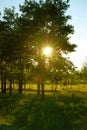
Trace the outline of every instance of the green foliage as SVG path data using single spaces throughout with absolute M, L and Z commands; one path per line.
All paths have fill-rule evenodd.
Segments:
M 72 63 L 70 61 L 63 57 L 63 54 L 66 53 L 66 54 L 75 50 L 76 45 L 69 42 L 69 35 L 74 33 L 74 29 L 72 25 L 68 24 L 68 20 L 72 18 L 70 16 L 65 14 L 67 9 L 69 8 L 69 0 L 65 1 L 64 0 L 60 0 L 56 1 L 57 0 L 40 1 L 38 2 L 34 0 L 33 1 L 29 0 L 25 0 L 24 4 L 19 6 L 21 13 L 19 14 L 15 12 L 15 7 L 9 8 L 5 8 L 4 13 L 1 20 L 0 21 L 0 66 L 2 66 L 3 62 L 5 63 L 5 68 L 2 67 L 1 70 L 4 69 L 3 71 L 6 71 L 6 76 L 1 75 L 2 77 L 2 82 L 7 79 L 11 82 L 12 84 L 13 80 L 18 80 L 19 84 L 19 91 L 23 92 L 22 91 L 22 88 L 23 82 L 28 80 L 28 78 L 30 78 L 29 80 L 33 78 L 38 74 L 42 79 L 47 80 L 48 80 L 50 74 L 51 74 L 50 78 L 52 78 L 52 75 L 58 80 L 61 80 L 65 76 L 69 72 L 70 73 L 73 67 Z M 51 58 L 47 59 L 46 58 L 46 57 L 42 55 L 42 48 L 46 46 L 51 46 L 53 49 L 53 54 Z M 47 67 L 46 60 L 50 61 L 48 66 Z M 54 70 L 52 74 L 51 71 L 51 70 Z M 3 84 L 2 87 L 3 89 Z
M 25 5 L 20 5 L 20 9 L 22 13 L 22 21 L 23 25 L 25 22 L 25 25 L 27 28 L 28 29 L 32 31 L 33 31 L 33 33 L 35 40 L 34 42 L 38 42 L 37 47 L 43 46 L 43 44 L 47 44 L 47 42 L 49 42 L 48 44 L 51 44 L 56 46 L 56 49 L 58 46 L 58 52 L 60 48 L 61 50 L 66 52 L 69 51 L 73 51 L 75 47 L 75 45 L 69 43 L 69 40 L 68 35 L 73 33 L 73 26 L 68 24 L 67 23 L 70 18 L 70 16 L 66 16 L 65 13 L 69 6 L 69 1 L 62 1 L 64 0 L 58 1 L 51 1 L 51 0 L 43 2 L 29 1 L 26 0 L 24 4 Z M 33 28 L 31 29 L 28 28 L 31 27 Z M 25 21 L 26 18 L 26 23 Z M 29 26 L 27 25 L 31 25 Z M 33 26 L 32 25 L 33 23 Z M 35 44 L 36 46 L 36 43 Z
M 3 20 L 6 24 L 9 30 L 14 29 L 15 23 L 16 18 L 18 17 L 18 13 L 15 13 L 15 7 L 13 5 L 12 8 L 5 8 L 4 11 Z
M 80 76 L 81 80 L 85 83 L 87 82 L 87 58 L 84 62 L 83 66 L 80 72 Z

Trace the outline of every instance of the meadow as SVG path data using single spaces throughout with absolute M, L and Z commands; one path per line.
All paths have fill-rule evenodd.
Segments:
M 71 85 L 63 86 L 59 85 L 57 88 L 56 92 L 55 89 L 55 85 L 54 87 L 54 91 L 51 91 L 52 89 L 49 88 L 53 87 L 50 85 L 46 85 L 45 88 L 45 96 L 43 100 L 42 101 L 41 95 L 38 96 L 35 91 L 29 91 L 33 89 L 30 88 L 32 88 L 36 90 L 35 85 L 25 86 L 27 87 L 23 90 L 23 94 L 21 95 L 15 93 L 14 92 L 12 96 L 9 95 L 9 93 L 5 94 L 0 93 L 0 130 L 87 130 L 87 85 L 85 84 L 76 84 L 78 85 L 74 85 L 70 86 Z M 48 91 L 49 89 L 50 89 L 50 91 Z

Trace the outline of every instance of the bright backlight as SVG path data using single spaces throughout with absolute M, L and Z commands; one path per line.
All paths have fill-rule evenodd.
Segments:
M 47 47 L 43 49 L 43 54 L 47 55 L 45 56 L 50 56 L 51 52 L 52 52 L 52 48 L 48 47 Z

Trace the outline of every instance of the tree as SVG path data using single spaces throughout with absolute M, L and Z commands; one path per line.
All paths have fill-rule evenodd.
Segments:
M 19 46 L 17 46 L 18 40 L 19 42 L 19 37 L 17 36 L 19 36 L 16 29 L 18 14 L 16 13 L 15 12 L 15 7 L 11 7 L 13 8 L 5 8 L 4 13 L 2 17 L 2 21 L 0 23 L 1 24 L 0 29 L 0 46 L 1 54 L 0 52 L 1 65 L 2 67 L 3 62 L 5 65 L 5 67 L 3 69 L 1 68 L 3 73 L 1 74 L 2 76 L 2 89 L 4 85 L 5 91 L 6 89 L 6 78 L 7 80 L 8 78 L 10 82 L 10 93 L 11 95 L 11 91 L 12 77 L 14 76 L 8 76 L 5 74 L 8 73 L 11 75 L 11 72 L 10 71 L 12 70 L 11 65 L 12 67 L 14 63 L 17 62 L 18 58 L 18 54 L 17 51 Z M 9 77 L 11 78 L 9 79 L 8 77 Z M 8 71 L 9 69 L 9 72 Z
M 22 11 L 22 15 L 21 15 L 24 20 L 26 19 L 26 22 L 22 22 L 26 24 L 25 34 L 26 32 L 26 30 L 32 33 L 33 40 L 32 41 L 32 45 L 35 50 L 35 52 L 33 56 L 32 54 L 32 58 L 39 64 L 37 65 L 41 67 L 42 62 L 40 61 L 43 61 L 41 55 L 40 56 L 41 50 L 41 48 L 47 45 L 49 45 L 53 47 L 54 49 L 54 57 L 57 57 L 53 59 L 56 60 L 56 58 L 59 58 L 59 53 L 62 57 L 62 53 L 66 53 L 74 51 L 74 50 L 76 46 L 75 44 L 71 44 L 69 41 L 69 35 L 72 34 L 73 34 L 73 26 L 68 24 L 68 20 L 72 18 L 70 16 L 65 14 L 65 13 L 69 6 L 69 0 L 64 0 L 66 1 L 60 0 L 50 0 L 35 2 L 37 1 L 31 1 L 25 0 L 24 5 L 20 5 L 20 10 Z M 42 89 L 44 92 L 43 86 L 43 82 L 42 85 Z M 32 28 L 32 29 L 30 28 L 31 26 Z M 32 26 L 33 23 L 33 28 Z M 27 40 L 29 40 L 28 38 Z
M 6 93 L 6 66 L 4 58 L 4 55 L 2 53 L 3 49 L 2 46 L 4 45 L 8 31 L 7 27 L 5 22 L 1 20 L 0 23 L 0 65 L 1 79 L 1 89 L 2 93 Z
M 1 78 L 2 76 L 1 80 L 2 92 L 6 93 L 6 86 L 7 74 L 8 64 L 11 64 L 14 59 L 13 58 L 13 46 L 14 42 L 12 41 L 14 41 L 13 37 L 14 39 L 13 31 L 14 33 L 15 20 L 17 16 L 17 14 L 15 14 L 15 8 L 13 7 L 12 9 L 8 8 L 5 8 L 4 13 L 2 17 L 2 20 L 0 22 L 0 64 L 1 68 L 0 66 L 1 72 Z M 10 90 L 11 88 L 11 84 L 10 85 Z M 11 79 L 10 82 L 11 83 Z
M 81 79 L 85 82 L 87 82 L 87 57 L 86 60 L 85 60 L 82 68 L 80 73 L 81 75 Z
M 38 70 L 34 71 L 35 75 L 37 71 L 39 71 L 41 75 L 39 75 L 42 80 L 41 84 L 42 88 L 42 94 L 44 97 L 44 77 L 46 77 L 47 68 L 45 66 L 45 58 L 42 54 L 42 48 L 46 46 L 51 46 L 54 50 L 52 55 L 53 61 L 49 60 L 49 65 L 50 70 L 48 72 L 49 74 L 53 67 L 56 71 L 58 69 L 57 64 L 53 64 L 57 61 L 59 68 L 61 68 L 61 64 L 59 62 L 59 58 L 61 59 L 60 62 L 62 62 L 64 53 L 68 53 L 74 51 L 76 45 L 69 42 L 69 38 L 70 34 L 73 34 L 73 26 L 69 24 L 68 25 L 68 20 L 72 18 L 70 16 L 65 14 L 65 13 L 69 6 L 69 0 L 51 0 L 41 1 L 41 0 L 38 2 L 29 0 L 25 0 L 24 4 L 19 6 L 21 12 L 19 17 L 14 11 L 14 6 L 11 11 L 11 9 L 5 9 L 5 13 L 3 17 L 3 21 L 5 24 L 7 28 L 5 28 L 9 31 L 7 32 L 5 40 L 2 39 L 2 43 L 4 43 L 5 44 L 1 44 L 1 58 L 3 55 L 3 58 L 6 63 L 10 62 L 11 64 L 14 63 L 16 64 L 18 69 L 19 89 L 19 93 L 23 93 L 22 92 L 23 74 L 27 64 L 29 63 L 30 67 L 35 69 Z M 39 83 L 38 90 L 40 87 L 40 82 L 37 83 Z M 6 48 L 8 49 L 6 51 L 5 47 Z M 64 66 L 65 62 L 63 62 Z M 33 74 L 32 70 L 31 68 L 31 71 Z M 61 70 L 60 73 L 62 73 Z
M 51 80 L 52 84 L 55 84 L 56 88 L 55 86 L 55 91 L 57 89 L 57 85 L 60 84 L 66 85 L 69 84 L 70 74 L 71 76 L 74 72 L 75 68 L 73 64 L 68 58 L 64 57 L 63 58 L 60 54 L 60 56 L 57 57 L 59 58 L 55 58 L 51 60 L 50 73 L 51 76 L 49 76 L 50 78 L 50 82 Z
M 10 80 L 9 78 L 10 84 L 10 89 L 12 88 L 11 86 L 12 82 L 12 77 L 13 77 L 15 76 L 10 76 L 11 75 L 12 75 L 10 71 L 12 70 L 12 68 L 11 66 L 15 65 L 13 68 L 14 70 L 15 68 L 15 67 L 16 65 L 16 67 L 18 71 L 17 73 L 16 71 L 16 76 L 19 78 L 17 78 L 19 81 L 19 93 L 22 93 L 22 89 L 23 79 L 24 68 L 25 68 L 27 63 L 30 64 L 28 60 L 31 60 L 28 58 L 32 56 L 29 56 L 29 51 L 33 49 L 32 48 L 28 49 L 30 48 L 26 45 L 26 36 L 23 34 L 26 34 L 21 31 L 23 31 L 22 27 L 24 26 L 18 26 L 22 24 L 21 23 L 19 24 L 21 17 L 20 18 L 16 12 L 15 14 L 15 9 L 14 7 L 11 9 L 5 8 L 3 17 L 3 21 L 1 22 L 2 26 L 1 25 L 0 27 L 2 27 L 1 30 L 1 41 L 0 45 L 1 53 L 1 60 L 2 58 L 1 62 L 3 62 L 4 61 L 6 65 L 7 71 L 9 70 L 9 76 L 11 78 Z M 10 92 L 11 94 L 11 89 Z M 15 73 L 15 70 L 14 71 Z

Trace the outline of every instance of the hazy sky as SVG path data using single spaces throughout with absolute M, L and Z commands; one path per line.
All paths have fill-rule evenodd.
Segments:
M 76 50 L 78 50 L 72 54 L 71 53 L 71 58 L 74 62 L 76 66 L 80 68 L 82 65 L 87 56 L 87 0 L 71 0 L 70 3 L 70 7 L 68 11 L 68 15 L 69 13 L 72 17 L 72 20 L 70 21 L 74 27 L 75 32 L 71 39 L 71 41 L 77 44 L 78 46 Z
M 68 14 L 72 16 L 72 20 L 68 21 L 74 26 L 74 31 L 75 31 L 72 37 L 71 38 L 71 42 L 76 44 L 79 46 L 76 48 L 76 52 L 70 54 L 71 59 L 78 68 L 79 68 L 83 65 L 82 64 L 87 56 L 87 0 L 70 0 L 70 8 L 68 10 Z M 0 0 L 0 11 L 3 12 L 4 8 L 7 7 L 11 7 L 12 5 L 16 7 L 18 9 L 19 2 L 20 4 L 23 3 L 24 0 Z

